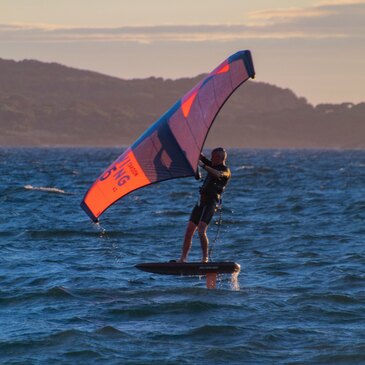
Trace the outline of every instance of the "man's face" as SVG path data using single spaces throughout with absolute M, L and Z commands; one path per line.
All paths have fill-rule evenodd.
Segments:
M 211 157 L 211 161 L 213 166 L 221 164 L 223 161 L 222 154 L 218 152 L 212 152 Z

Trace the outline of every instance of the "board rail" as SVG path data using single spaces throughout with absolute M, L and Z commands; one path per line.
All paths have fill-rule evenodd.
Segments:
M 192 262 L 186 263 L 172 262 L 158 263 L 145 263 L 137 264 L 135 267 L 143 271 L 157 274 L 168 275 L 193 276 L 201 276 L 205 275 L 209 273 L 224 274 L 229 274 L 238 273 L 240 270 L 240 264 L 233 262 L 210 262 L 206 263 L 200 262 Z

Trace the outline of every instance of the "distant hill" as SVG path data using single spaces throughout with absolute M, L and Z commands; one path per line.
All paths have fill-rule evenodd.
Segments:
M 104 146 L 127 145 L 134 141 L 138 136 L 204 76 L 174 80 L 165 80 L 161 78 L 154 78 L 126 80 L 115 78 L 93 72 L 74 69 L 57 64 L 26 60 L 18 62 L 0 59 L 0 146 Z M 260 82 L 249 81 L 237 90 L 221 111 L 210 133 L 207 144 L 211 146 L 217 144 L 231 147 L 298 148 L 365 148 L 365 103 L 356 104 L 346 103 L 336 105 L 324 104 L 313 107 L 303 98 L 299 98 L 290 90 Z

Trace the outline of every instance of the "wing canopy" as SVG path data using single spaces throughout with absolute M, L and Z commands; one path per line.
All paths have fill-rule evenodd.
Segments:
M 237 87 L 250 78 L 254 78 L 255 73 L 250 51 L 246 50 L 237 52 L 222 63 L 186 94 L 137 139 L 135 143 L 130 147 L 102 173 L 87 192 L 82 202 L 81 206 L 94 221 L 109 207 L 124 196 L 135 190 L 153 183 L 174 178 L 194 176 L 196 171 L 200 153 L 210 128 L 222 106 Z

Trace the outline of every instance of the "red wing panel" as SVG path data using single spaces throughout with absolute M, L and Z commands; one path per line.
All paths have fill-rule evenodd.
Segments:
M 103 212 L 106 209 L 115 202 L 130 192 L 146 185 L 150 184 L 150 180 L 146 176 L 144 172 L 135 157 L 133 152 L 129 149 L 128 149 L 99 177 L 90 189 L 85 196 L 83 203 L 87 208 L 87 212 L 92 219 L 96 220 Z

